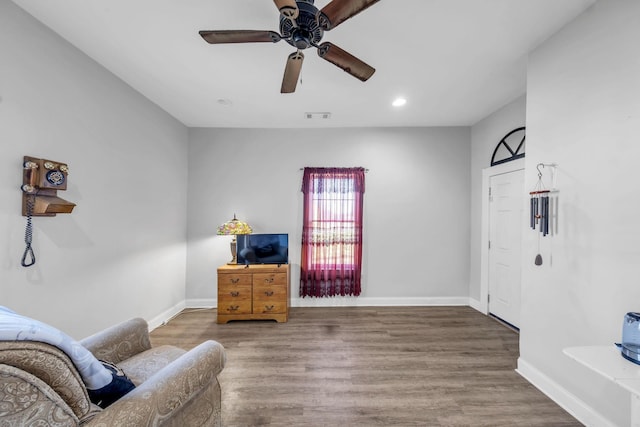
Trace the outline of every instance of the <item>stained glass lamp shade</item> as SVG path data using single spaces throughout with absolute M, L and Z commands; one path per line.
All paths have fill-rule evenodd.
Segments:
M 252 230 L 251 226 L 245 222 L 238 220 L 234 214 L 234 218 L 220 225 L 217 229 L 217 235 L 233 235 L 233 239 L 230 245 L 231 247 L 232 260 L 227 264 L 237 264 L 237 252 L 236 235 L 241 234 L 251 234 Z

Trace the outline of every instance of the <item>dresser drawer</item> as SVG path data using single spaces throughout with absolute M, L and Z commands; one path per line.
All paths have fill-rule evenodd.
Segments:
M 286 284 L 256 284 L 253 288 L 253 300 L 272 300 L 285 301 L 287 296 L 287 291 Z
M 250 284 L 240 285 L 227 285 L 219 285 L 218 296 L 218 312 L 228 314 L 246 314 L 252 312 L 252 288 Z
M 231 285 L 251 285 L 252 281 L 252 274 L 218 274 L 218 286 Z
M 253 276 L 253 286 L 266 285 L 286 285 L 287 281 L 287 277 L 286 273 L 255 273 Z
M 272 313 L 282 313 L 286 312 L 287 304 L 287 291 L 286 284 L 274 284 L 269 282 L 265 284 L 264 283 L 254 284 L 253 289 L 253 309 L 254 313 L 259 313 L 263 314 Z
M 285 313 L 287 310 L 287 302 L 284 300 L 260 300 L 258 299 L 253 301 L 253 313 L 260 314 L 281 313 Z

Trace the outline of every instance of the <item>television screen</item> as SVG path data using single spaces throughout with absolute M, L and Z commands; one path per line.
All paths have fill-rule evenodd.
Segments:
M 237 264 L 288 264 L 288 234 L 248 234 L 244 235 L 237 235 Z

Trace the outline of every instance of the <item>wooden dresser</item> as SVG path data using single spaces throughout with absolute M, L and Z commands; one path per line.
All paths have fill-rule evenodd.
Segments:
M 226 323 L 231 320 L 248 320 L 271 319 L 281 322 L 287 322 L 290 302 L 289 291 L 289 264 L 279 265 L 227 265 L 221 266 L 217 269 L 218 281 L 217 323 Z

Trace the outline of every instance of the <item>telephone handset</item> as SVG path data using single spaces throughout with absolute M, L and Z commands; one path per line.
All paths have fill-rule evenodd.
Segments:
M 21 262 L 22 267 L 28 267 L 35 264 L 36 259 L 31 245 L 33 235 L 32 216 L 54 216 L 58 213 L 71 213 L 76 204 L 57 197 L 57 190 L 66 190 L 68 170 L 67 164 L 39 158 L 24 156 L 23 163 L 23 184 L 21 188 L 23 193 L 22 202 L 22 215 L 28 217 L 25 232 L 25 241 L 26 247 Z

